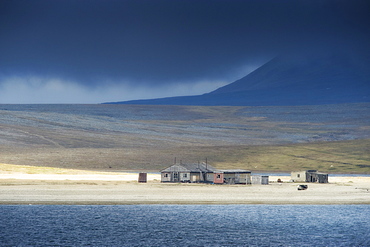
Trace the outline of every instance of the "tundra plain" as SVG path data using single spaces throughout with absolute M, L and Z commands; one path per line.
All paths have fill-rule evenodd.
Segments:
M 156 172 L 174 163 L 175 158 L 178 162 L 193 163 L 206 161 L 218 168 L 237 168 L 255 171 L 278 172 L 288 172 L 295 170 L 317 169 L 323 172 L 334 173 L 349 173 L 370 174 L 370 102 L 350 104 L 306 106 L 243 107 L 231 106 L 155 106 L 133 105 L 0 105 L 0 162 L 10 164 L 110 172 L 139 171 Z

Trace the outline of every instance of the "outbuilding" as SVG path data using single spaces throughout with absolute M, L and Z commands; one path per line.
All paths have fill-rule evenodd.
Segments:
M 257 184 L 268 185 L 269 183 L 269 176 L 265 175 L 253 175 L 252 178 L 252 184 Z
M 307 170 L 305 171 L 291 172 L 291 180 L 294 182 L 313 182 L 324 183 L 328 183 L 328 174 L 319 172 L 316 170 Z
M 251 184 L 251 172 L 246 170 L 236 169 L 232 170 L 221 170 L 220 172 L 224 173 L 223 174 L 224 179 L 224 183 L 229 184 Z

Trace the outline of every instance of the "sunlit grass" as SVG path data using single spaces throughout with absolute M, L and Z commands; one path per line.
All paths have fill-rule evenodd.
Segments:
M 85 170 L 69 169 L 50 167 L 34 166 L 20 165 L 8 164 L 0 163 L 0 173 L 7 174 L 19 173 L 26 174 L 63 174 L 67 175 L 92 174 L 97 174 L 95 173 L 104 174 L 108 174 L 104 172 L 97 172 Z
M 221 160 L 217 162 L 217 167 L 228 168 L 240 168 L 263 171 L 290 171 L 311 169 L 315 169 L 326 172 L 337 173 L 370 173 L 370 140 L 364 140 L 345 141 L 333 142 L 288 145 L 286 146 L 255 146 L 243 148 L 237 148 L 232 156 L 224 152 L 224 155 L 217 157 Z
M 370 173 L 370 139 L 361 139 L 370 137 L 369 103 L 336 105 L 284 107 L 162 106 L 98 106 L 90 106 L 85 109 L 97 110 L 100 114 L 86 114 L 82 111 L 45 112 L 41 114 L 25 111 L 5 111 L 12 118 L 0 117 L 1 142 L 0 147 L 0 162 L 17 165 L 0 165 L 0 172 L 5 173 L 19 172 L 29 174 L 51 173 L 56 174 L 75 174 L 96 171 L 115 172 L 134 171 L 157 172 L 173 164 L 174 160 L 190 163 L 204 162 L 207 158 L 209 164 L 221 169 L 247 169 L 253 171 L 286 172 L 297 170 L 315 169 L 331 173 Z M 109 117 L 102 113 L 102 108 L 112 111 Z

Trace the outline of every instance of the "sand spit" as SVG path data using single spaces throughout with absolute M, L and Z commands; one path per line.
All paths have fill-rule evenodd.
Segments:
M 132 204 L 370 204 L 370 177 L 336 177 L 328 184 L 308 184 L 308 190 L 298 192 L 296 183 L 289 183 L 283 178 L 283 183 L 272 183 L 268 185 L 216 185 L 194 184 L 176 184 L 162 183 L 158 180 L 151 179 L 146 183 L 139 183 L 135 180 L 131 180 L 132 174 L 122 179 L 126 175 L 117 175 L 116 180 L 109 177 L 98 176 L 94 178 L 81 175 L 76 175 L 73 180 L 66 176 L 64 180 L 60 179 L 62 175 L 58 176 L 59 180 L 18 178 L 8 178 L 1 175 L 0 184 L 0 204 L 53 204 L 76 205 L 86 205 L 103 204 L 107 205 Z M 51 178 L 55 175 L 47 175 Z
M 270 176 L 270 185 L 223 185 L 201 184 L 184 184 L 160 183 L 160 173 L 148 173 L 148 183 L 137 183 L 139 173 L 97 172 L 78 170 L 0 164 L 0 204 L 50 204 L 85 205 L 104 204 L 108 205 L 131 204 L 370 204 L 370 177 L 329 177 L 329 184 L 291 183 L 289 176 Z M 303 191 L 297 191 L 298 184 L 308 184 L 308 189 Z M 277 183 L 278 179 L 282 180 L 282 183 Z
M 80 174 L 76 175 L 72 174 L 16 174 L 0 174 L 0 179 L 26 180 L 37 181 L 138 181 L 138 173 L 130 173 L 108 174 L 110 173 L 102 174 Z M 148 173 L 146 178 L 149 180 L 160 180 L 160 174 Z

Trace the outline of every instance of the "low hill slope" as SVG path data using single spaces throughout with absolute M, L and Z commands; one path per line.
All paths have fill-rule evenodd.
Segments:
M 366 102 L 370 102 L 370 59 L 364 56 L 345 55 L 341 54 L 329 55 L 311 55 L 289 55 L 276 57 L 256 70 L 239 80 L 206 94 L 194 96 L 173 97 L 156 99 L 127 101 L 116 103 L 131 104 L 178 105 L 219 105 L 234 106 L 238 105 L 242 106 L 291 105 L 313 105 Z

